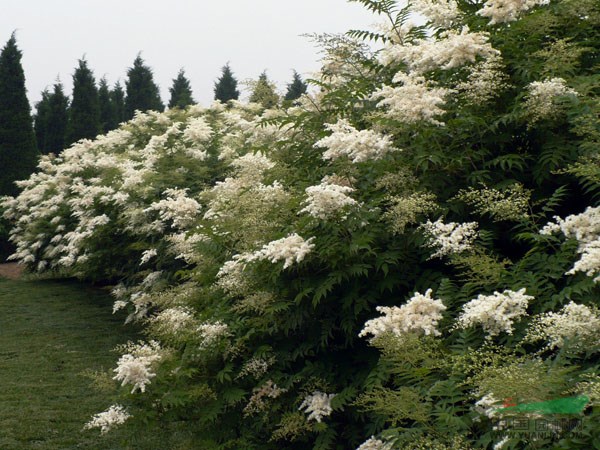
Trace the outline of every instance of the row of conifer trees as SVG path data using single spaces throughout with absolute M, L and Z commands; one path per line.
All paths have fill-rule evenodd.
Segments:
M 22 54 L 17 45 L 14 33 L 2 50 L 0 57 L 0 195 L 15 195 L 17 190 L 14 181 L 26 178 L 33 172 L 39 154 L 58 153 L 80 139 L 91 138 L 116 128 L 118 124 L 132 118 L 136 110 L 144 111 L 151 110 L 163 111 L 165 106 L 160 96 L 159 88 L 153 78 L 153 71 L 138 54 L 128 71 L 124 86 L 118 81 L 112 88 L 104 77 L 97 83 L 85 57 L 80 59 L 73 74 L 72 97 L 66 96 L 63 85 L 58 79 L 51 89 L 44 90 L 32 116 L 26 93 L 24 72 L 21 63 Z M 295 70 L 292 82 L 288 84 L 285 96 L 281 99 L 264 71 L 252 85 L 250 100 L 271 108 L 281 101 L 292 102 L 306 92 L 307 86 Z M 169 108 L 183 108 L 195 102 L 189 80 L 182 68 L 170 87 Z M 224 102 L 239 99 L 238 81 L 227 63 L 214 85 L 214 99 Z
M 165 106 L 160 97 L 159 86 L 154 82 L 152 70 L 139 54 L 128 71 L 124 86 L 118 81 L 112 88 L 104 77 L 97 84 L 93 72 L 84 58 L 80 59 L 74 73 L 71 99 L 66 95 L 62 84 L 58 79 L 51 89 L 45 89 L 33 115 L 27 96 L 24 71 L 21 62 L 22 54 L 17 45 L 14 32 L 0 52 L 0 196 L 18 194 L 18 188 L 14 181 L 25 179 L 35 170 L 40 154 L 58 153 L 80 139 L 91 138 L 116 128 L 118 124 L 132 118 L 136 110 L 164 110 Z M 262 103 L 264 107 L 272 107 L 282 101 L 291 103 L 306 92 L 307 86 L 295 70 L 292 82 L 287 85 L 287 91 L 283 99 L 278 95 L 274 86 L 264 71 L 253 84 L 250 101 Z M 214 85 L 214 99 L 224 102 L 239 99 L 238 81 L 227 63 Z M 183 108 L 194 103 L 191 86 L 182 68 L 174 80 L 170 90 L 169 108 Z M 0 262 L 11 253 L 12 247 L 8 242 L 8 229 L 0 212 Z
M 118 124 L 132 118 L 136 110 L 143 111 L 151 110 L 163 111 L 165 106 L 160 96 L 160 90 L 153 78 L 152 70 L 139 54 L 128 71 L 124 87 L 119 81 L 111 88 L 104 76 L 97 84 L 93 74 L 85 59 L 81 59 L 73 75 L 72 101 L 65 95 L 63 85 L 58 80 L 51 91 L 47 89 L 42 92 L 42 100 L 37 103 L 34 118 L 34 126 L 38 148 L 41 154 L 59 153 L 62 149 L 83 138 L 91 138 L 116 128 Z M 190 82 L 182 68 L 169 89 L 170 97 L 167 108 L 184 108 L 195 103 Z M 239 98 L 238 81 L 227 63 L 214 86 L 214 99 L 225 103 Z M 266 107 L 273 107 L 281 100 L 274 87 L 264 71 L 253 85 L 250 100 L 261 103 Z M 293 101 L 306 92 L 307 87 L 296 71 L 285 95 L 284 101 Z

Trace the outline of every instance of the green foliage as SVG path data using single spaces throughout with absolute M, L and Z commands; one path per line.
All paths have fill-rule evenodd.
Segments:
M 46 89 L 41 93 L 42 99 L 35 105 L 36 111 L 33 117 L 34 123 L 34 132 L 36 137 L 37 147 L 41 154 L 45 154 L 45 137 L 47 133 L 49 108 L 49 91 Z
M 116 123 L 119 124 L 126 120 L 125 105 L 125 93 L 120 83 L 118 81 L 110 92 L 111 102 L 113 106 Z
M 307 92 L 308 85 L 305 83 L 300 76 L 294 69 L 292 82 L 287 85 L 287 89 L 286 93 L 284 97 L 284 101 L 288 102 L 292 102 L 300 97 Z
M 32 179 L 18 200 L 6 199 L 7 219 L 36 218 L 15 231 L 17 256 L 31 267 L 65 267 L 81 277 L 123 283 L 115 290 L 121 306 L 144 324 L 149 338 L 159 339 L 165 349 L 143 395 L 123 386 L 123 395 L 137 420 L 158 423 L 185 421 L 204 438 L 206 448 L 280 449 L 357 448 L 373 435 L 395 448 L 494 448 L 502 443 L 495 412 L 505 401 L 544 401 L 590 389 L 584 382 L 597 371 L 595 346 L 576 351 L 527 338 L 541 313 L 557 313 L 572 301 L 589 315 L 563 321 L 559 338 L 576 339 L 600 328 L 596 310 L 599 268 L 593 258 L 599 237 L 595 210 L 582 211 L 596 203 L 600 182 L 597 157 L 599 7 L 596 1 L 558 0 L 522 11 L 495 25 L 477 13 L 483 5 L 459 0 L 459 13 L 444 22 L 430 16 L 426 26 L 410 27 L 412 7 L 389 0 L 359 2 L 387 20 L 384 31 L 312 36 L 323 49 L 323 69 L 311 82 L 317 89 L 292 107 L 276 109 L 276 94 L 263 73 L 248 105 L 237 102 L 138 115 L 112 136 L 73 148 L 66 160 L 45 160 L 47 171 L 61 176 Z M 534 444 L 541 448 L 593 447 L 595 411 L 590 406 L 582 417 L 585 432 L 580 439 L 565 428 Z M 228 65 L 214 92 L 223 103 L 238 97 Z M 511 436 L 506 448 L 530 448 L 533 443 L 525 436 Z M 358 38 L 378 40 L 385 47 L 375 51 Z M 227 76 L 230 95 L 224 96 Z
M 3 210 L 0 206 L 0 262 L 2 262 L 14 252 L 15 248 L 9 241 L 10 223 L 2 217 Z
M 66 143 L 69 145 L 81 139 L 93 139 L 101 132 L 100 115 L 98 92 L 92 70 L 88 69 L 88 64 L 85 59 L 81 59 L 73 75 L 73 89 L 71 105 L 70 104 L 66 136 Z
M 100 119 L 102 133 L 105 133 L 116 128 L 118 124 L 116 117 L 116 109 L 111 97 L 109 87 L 106 78 L 102 78 L 99 85 L 98 92 Z
M 65 138 L 67 129 L 68 117 L 69 99 L 64 93 L 62 84 L 58 81 L 53 88 L 53 92 L 49 94 L 48 105 L 48 113 L 45 132 L 44 147 L 43 153 L 50 153 L 59 154 L 66 146 Z
M 133 66 L 127 70 L 125 109 L 125 118 L 130 120 L 134 115 L 135 111 L 139 111 L 143 112 L 151 110 L 158 111 L 164 111 L 164 106 L 160 97 L 159 89 L 154 81 L 152 71 L 150 67 L 146 65 L 139 53 L 133 62 Z
M 168 106 L 170 108 L 178 107 L 179 108 L 184 108 L 195 103 L 192 92 L 189 80 L 185 77 L 185 73 L 183 69 L 181 69 L 176 77 L 173 81 L 173 85 L 169 89 L 171 96 Z
M 279 102 L 279 95 L 275 91 L 275 86 L 268 78 L 266 72 L 262 72 L 257 81 L 252 84 L 252 91 L 249 100 L 251 102 L 260 104 L 267 109 L 275 107 Z
M 237 88 L 237 81 L 232 72 L 228 62 L 222 69 L 221 75 L 214 84 L 214 99 L 226 103 L 230 100 L 238 100 L 240 93 Z
M 18 191 L 14 182 L 28 177 L 36 168 L 38 153 L 30 112 L 30 106 L 26 96 L 25 78 L 21 62 L 22 53 L 17 46 L 15 33 L 13 33 L 3 48 L 0 54 L 0 195 L 15 195 Z
M 123 428 L 102 436 L 82 431 L 83 425 L 94 414 L 106 408 L 106 400 L 116 395 L 117 391 L 109 367 L 113 364 L 115 346 L 128 340 L 138 338 L 138 329 L 121 327 L 122 317 L 110 314 L 111 300 L 107 293 L 72 281 L 11 281 L 0 278 L 0 312 L 3 317 L 12 317 L 9 322 L 4 323 L 1 337 L 3 369 L 0 375 L 1 382 L 6 388 L 0 394 L 0 447 L 4 449 L 23 449 L 35 446 L 49 450 L 63 450 L 67 448 L 77 448 L 93 450 L 126 450 L 193 449 L 193 436 L 177 423 L 157 427 L 140 424 Z

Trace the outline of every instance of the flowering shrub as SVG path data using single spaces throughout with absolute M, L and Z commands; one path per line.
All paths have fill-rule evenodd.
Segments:
M 429 335 L 439 336 L 440 334 L 437 329 L 438 321 L 442 319 L 441 312 L 446 309 L 441 300 L 436 300 L 431 298 L 432 289 L 428 289 L 424 296 L 417 292 L 408 302 L 400 307 L 378 307 L 375 309 L 386 314 L 382 317 L 367 321 L 359 336 L 373 335 L 375 338 L 384 333 L 390 332 L 400 337 L 404 333 L 414 332 Z
M 113 405 L 105 411 L 95 415 L 90 422 L 86 423 L 84 429 L 99 428 L 102 434 L 109 432 L 112 427 L 123 424 L 130 416 L 121 405 Z
M 528 302 L 534 298 L 525 294 L 525 289 L 521 289 L 516 292 L 507 290 L 502 293 L 496 292 L 492 295 L 485 296 L 480 294 L 477 298 L 472 300 L 463 306 L 463 311 L 457 320 L 457 326 L 462 327 L 468 327 L 476 324 L 481 325 L 488 337 L 495 336 L 502 332 L 512 334 L 513 330 L 513 322 L 526 314 Z
M 125 421 L 186 423 L 197 434 L 200 447 L 208 449 L 354 449 L 592 448 L 599 412 L 586 408 L 580 436 L 561 427 L 533 442 L 495 424 L 502 401 L 535 402 L 597 391 L 595 355 L 598 349 L 598 226 L 596 200 L 600 191 L 597 57 L 600 38 L 600 6 L 596 0 L 507 1 L 418 0 L 403 8 L 392 0 L 358 0 L 386 22 L 378 31 L 354 31 L 342 37 L 328 35 L 315 38 L 324 46 L 323 70 L 312 79 L 319 89 L 291 107 L 266 110 L 260 105 L 235 102 L 138 115 L 119 129 L 93 141 L 80 141 L 58 156 L 43 157 L 36 174 L 20 183 L 21 195 L 1 201 L 5 220 L 12 222 L 13 257 L 33 271 L 51 271 L 114 284 L 115 310 L 124 309 L 145 327 L 149 342 L 125 346 L 110 376 L 123 387 L 119 405 L 95 416 L 88 426 L 106 430 Z M 410 12 L 423 14 L 425 25 L 410 23 Z M 375 52 L 359 40 L 365 37 L 379 42 Z
M 329 416 L 332 412 L 331 401 L 335 396 L 335 394 L 325 394 L 316 390 L 314 393 L 307 396 L 301 404 L 299 409 L 302 410 L 308 414 L 307 421 L 313 420 L 319 423 L 324 419 L 322 418 Z

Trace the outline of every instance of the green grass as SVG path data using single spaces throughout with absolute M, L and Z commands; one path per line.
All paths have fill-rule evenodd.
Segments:
M 82 427 L 93 414 L 104 410 L 113 403 L 116 387 L 111 384 L 103 390 L 94 387 L 89 373 L 93 371 L 108 373 L 115 365 L 118 355 L 112 351 L 116 345 L 141 338 L 132 327 L 123 325 L 123 316 L 112 316 L 111 311 L 112 300 L 105 292 L 87 287 L 72 281 L 11 281 L 0 278 L 0 450 L 42 449 L 47 450 L 81 449 L 106 450 L 194 449 L 193 440 L 158 428 L 150 430 L 133 429 L 126 426 L 101 436 L 97 430 L 83 431 Z

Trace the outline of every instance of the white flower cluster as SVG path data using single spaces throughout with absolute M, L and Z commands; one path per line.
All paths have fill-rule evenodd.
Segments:
M 314 420 L 319 423 L 321 422 L 324 417 L 328 417 L 332 412 L 331 401 L 335 396 L 337 394 L 326 394 L 317 390 L 311 394 L 307 395 L 298 409 L 308 414 L 307 421 Z
M 567 216 L 565 219 L 555 216 L 556 223 L 548 223 L 539 233 L 543 235 L 548 235 L 561 232 L 568 238 L 576 239 L 579 243 L 578 252 L 582 256 L 566 274 L 574 274 L 578 272 L 582 272 L 589 276 L 595 276 L 594 281 L 596 282 L 600 281 L 600 207 L 588 207 L 583 213 Z
M 392 445 L 384 442 L 372 436 L 372 437 L 359 446 L 356 450 L 392 450 Z
M 476 222 L 469 222 L 461 224 L 453 222 L 444 224 L 440 218 L 435 222 L 428 221 L 420 226 L 428 238 L 427 246 L 437 250 L 432 254 L 430 258 L 442 257 L 454 254 L 458 254 L 470 250 L 474 242 L 478 235 Z
M 164 273 L 161 271 L 153 271 L 155 272 L 151 272 L 145 276 L 140 285 L 140 287 L 146 289 L 150 289 L 154 287 L 156 283 L 160 280 L 161 276 Z
M 509 86 L 508 82 L 508 77 L 503 70 L 502 58 L 498 57 L 489 57 L 475 64 L 470 68 L 470 72 L 465 81 L 459 82 L 456 86 L 456 91 L 460 93 L 463 98 L 473 105 L 482 105 L 492 99 L 497 97 Z
M 145 211 L 147 212 L 158 211 L 162 222 L 172 221 L 173 227 L 181 229 L 186 228 L 195 220 L 200 209 L 200 204 L 195 200 L 187 196 L 187 189 L 179 189 L 172 188 L 164 190 L 163 194 L 166 198 L 157 202 L 152 203 Z
M 112 313 L 114 314 L 120 310 L 126 308 L 128 304 L 126 301 L 120 300 L 114 301 Z
M 416 333 L 422 335 L 440 336 L 441 334 L 437 329 L 438 323 L 442 318 L 442 312 L 447 308 L 440 299 L 431 298 L 432 290 L 428 289 L 424 295 L 417 292 L 411 298 L 408 302 L 400 307 L 377 307 L 376 310 L 384 314 L 380 317 L 367 321 L 359 335 L 360 338 L 370 334 L 375 338 L 385 333 L 390 332 L 398 336 L 408 333 Z
M 229 329 L 228 325 L 219 321 L 214 322 L 206 322 L 200 325 L 197 330 L 202 340 L 201 348 L 207 348 L 211 346 L 217 342 L 221 339 L 226 337 L 230 335 Z
M 216 277 L 221 277 L 244 269 L 247 263 L 259 260 L 268 260 L 273 263 L 276 263 L 283 260 L 284 264 L 283 268 L 286 269 L 294 263 L 300 263 L 311 251 L 315 246 L 312 242 L 313 238 L 305 240 L 295 232 L 285 237 L 265 244 L 261 249 L 255 252 L 235 255 L 232 260 L 226 262 Z
M 170 245 L 168 251 L 174 255 L 176 259 L 180 259 L 189 264 L 196 262 L 198 257 L 195 246 L 200 243 L 208 240 L 209 238 L 203 234 L 199 233 L 193 234 L 189 234 L 185 232 L 167 235 L 166 238 Z
M 495 443 L 494 442 L 493 450 L 500 450 L 504 448 L 506 444 L 510 441 L 510 436 L 508 435 L 504 435 L 500 440 Z
M 243 190 L 248 188 L 248 185 L 238 178 L 227 177 L 225 180 L 216 182 L 209 193 L 214 197 L 210 200 L 208 209 L 203 216 L 206 219 L 217 219 L 223 217 L 227 217 L 231 212 L 231 207 L 234 202 L 238 200 Z
M 600 207 L 587 207 L 583 213 L 567 216 L 565 219 L 555 216 L 556 223 L 550 222 L 539 233 L 543 235 L 548 235 L 561 231 L 566 237 L 576 239 L 580 244 L 585 245 L 590 244 L 598 240 L 600 233 Z
M 275 361 L 275 357 L 272 356 L 268 358 L 253 357 L 244 364 L 237 378 L 242 378 L 248 375 L 250 375 L 257 379 L 264 375 L 273 364 Z
M 422 76 L 405 74 L 399 71 L 393 78 L 393 82 L 401 86 L 391 86 L 385 85 L 372 94 L 372 100 L 379 100 L 377 106 L 385 109 L 385 116 L 403 123 L 412 124 L 424 122 L 440 126 L 444 123 L 435 118 L 445 113 L 441 107 L 445 102 L 445 97 L 453 91 L 439 87 L 435 87 Z
M 480 295 L 463 306 L 463 311 L 457 319 L 456 328 L 466 328 L 477 325 L 481 325 L 488 338 L 498 335 L 502 332 L 512 334 L 514 321 L 527 314 L 526 310 L 529 302 L 533 297 L 525 294 L 525 287 L 517 291 L 505 290 L 503 293 L 495 292 L 491 295 Z
M 163 134 L 152 136 L 145 147 L 140 153 L 143 159 L 143 166 L 147 169 L 153 168 L 157 163 L 163 154 L 167 155 L 176 153 L 183 148 L 178 141 L 181 135 L 180 124 L 178 123 L 172 123 Z
M 135 322 L 140 320 L 144 318 L 147 314 L 151 304 L 151 299 L 150 295 L 142 290 L 136 290 L 129 296 L 129 302 L 124 305 L 121 302 L 117 305 L 116 301 L 113 310 L 117 310 L 120 309 L 128 304 L 134 305 L 134 311 L 130 313 L 126 319 L 125 323 Z M 148 275 L 151 276 L 158 272 L 153 272 L 155 273 Z M 141 284 L 139 288 L 142 288 Z
M 154 330 L 159 333 L 164 333 L 175 334 L 180 331 L 189 328 L 194 322 L 193 310 L 185 307 L 178 306 L 176 307 L 168 308 L 160 312 L 150 319 L 150 323 L 152 324 Z
M 311 186 L 305 189 L 305 191 L 308 197 L 305 201 L 306 205 L 299 213 L 307 213 L 313 217 L 324 220 L 326 220 L 334 216 L 339 215 L 341 219 L 347 218 L 347 213 L 338 214 L 343 209 L 357 205 L 359 203 L 347 195 L 355 190 L 348 186 L 344 186 L 336 184 L 324 179 L 321 184 L 315 186 Z
M 186 148 L 184 152 L 188 156 L 199 161 L 204 161 L 208 156 L 208 151 L 197 148 L 191 147 L 193 148 Z M 181 167 L 177 169 L 180 173 L 185 173 L 189 170 L 185 167 Z
M 232 161 L 232 166 L 236 169 L 237 177 L 248 180 L 254 180 L 257 182 L 263 177 L 264 172 L 274 167 L 275 163 L 262 153 L 260 151 L 255 153 L 248 153 Z
M 234 255 L 232 260 L 226 261 L 220 269 L 216 276 L 217 280 L 217 286 L 227 293 L 232 296 L 244 294 L 247 290 L 248 285 L 248 281 L 244 271 L 247 261 L 243 256 L 246 254 L 241 255 Z
M 475 63 L 478 58 L 485 58 L 496 57 L 500 54 L 488 43 L 489 35 L 484 32 L 470 32 L 469 28 L 465 26 L 460 33 L 454 30 L 443 32 L 437 40 L 423 40 L 413 44 L 387 46 L 381 53 L 381 62 L 385 65 L 398 62 L 404 62 L 414 74 L 421 74 L 432 70 L 441 69 L 447 70 L 459 67 L 469 63 Z
M 157 250 L 155 249 L 148 249 L 143 252 L 140 261 L 140 265 L 143 265 L 149 261 L 153 258 L 157 256 Z
M 589 276 L 598 275 L 594 278 L 594 282 L 600 282 L 600 238 L 595 239 L 597 240 L 587 243 L 582 243 L 580 240 L 580 245 L 577 252 L 581 254 L 580 260 L 576 261 L 572 269 L 566 272 L 567 275 L 572 275 L 578 272 L 582 272 Z
M 85 424 L 84 429 L 100 428 L 101 435 L 106 433 L 115 426 L 122 424 L 131 417 L 123 406 L 119 405 L 112 405 L 107 410 L 97 414 L 95 414 L 89 422 Z
M 557 98 L 564 96 L 577 96 L 577 92 L 573 89 L 568 87 L 565 80 L 557 77 L 548 80 L 532 82 L 527 87 L 528 91 L 525 104 L 525 108 L 529 116 L 532 123 L 545 118 L 551 117 L 557 112 Z
M 278 387 L 272 380 L 268 380 L 261 386 L 253 389 L 253 393 L 244 409 L 244 415 L 247 416 L 263 411 L 268 407 L 268 399 L 275 399 L 287 392 L 287 389 Z
M 268 260 L 273 263 L 284 260 L 284 270 L 295 262 L 299 264 L 314 247 L 312 243 L 313 238 L 305 240 L 297 234 L 293 233 L 284 238 L 265 244 L 261 249 L 251 253 L 245 253 L 234 255 L 232 259 L 224 263 L 217 275 L 217 279 L 219 279 L 219 284 L 224 290 L 235 293 L 237 284 L 243 284 L 243 272 L 247 264 L 255 261 Z
M 491 419 L 498 415 L 498 410 L 502 405 L 502 401 L 498 400 L 491 394 L 486 394 L 479 399 L 474 405 L 475 411 Z
M 454 0 L 412 0 L 411 3 L 413 10 L 426 17 L 431 25 L 438 28 L 447 28 L 453 25 L 460 16 L 461 14 L 456 1 Z
M 349 158 L 354 163 L 363 162 L 382 158 L 393 149 L 390 137 L 371 130 L 363 130 L 359 131 L 355 128 L 345 119 L 340 119 L 334 124 L 327 124 L 326 128 L 332 132 L 332 134 L 316 142 L 313 147 L 322 147 L 327 149 L 321 157 L 325 160 L 334 160 L 344 156 Z
M 206 142 L 212 137 L 213 131 L 211 127 L 203 117 L 196 117 L 198 118 L 193 118 L 188 121 L 187 126 L 183 132 L 183 136 L 184 140 L 194 144 L 201 144 Z
M 201 167 L 197 160 L 206 157 L 206 146 L 217 131 L 228 136 L 234 136 L 257 125 L 249 113 L 243 120 L 225 123 L 223 110 L 216 107 L 212 109 L 189 108 L 185 111 L 139 113 L 121 129 L 113 131 L 92 141 L 83 140 L 66 149 L 58 156 L 44 156 L 39 163 L 40 171 L 21 183 L 23 191 L 17 198 L 4 200 L 7 217 L 11 216 L 16 223 L 11 236 L 18 248 L 13 258 L 43 270 L 47 268 L 65 267 L 77 269 L 91 257 L 109 233 L 101 237 L 100 227 L 122 231 L 134 236 L 145 245 L 159 242 L 170 225 L 181 231 L 187 228 L 199 206 L 191 194 L 187 197 L 173 185 L 163 193 L 169 197 L 161 201 L 156 195 L 159 185 L 164 191 L 164 170 L 173 170 L 173 182 L 183 182 L 182 174 L 194 171 Z M 195 158 L 181 158 L 182 167 L 171 168 L 175 152 Z M 148 263 L 154 254 L 151 250 L 142 256 L 142 264 Z M 237 151 L 243 150 L 243 140 L 232 141 Z M 43 234 L 36 230 L 41 222 L 47 223 Z M 151 212 L 155 220 L 148 221 Z
M 540 315 L 533 320 L 530 326 L 527 339 L 533 341 L 542 339 L 548 341 L 548 348 L 564 348 L 567 344 L 569 348 L 579 350 L 588 350 L 597 349 L 600 344 L 600 313 L 597 308 L 575 303 L 571 301 L 558 312 L 551 312 Z
M 117 367 L 113 371 L 117 374 L 112 378 L 122 383 L 120 385 L 133 384 L 132 393 L 139 389 L 141 392 L 145 392 L 146 387 L 156 375 L 151 369 L 153 364 L 162 358 L 162 350 L 156 341 L 151 341 L 147 344 L 130 344 L 128 348 L 129 353 L 123 355 L 117 362 Z
M 204 198 L 208 199 L 208 208 L 203 218 L 213 221 L 213 231 L 218 232 L 217 228 L 227 228 L 227 233 L 232 233 L 242 241 L 247 240 L 248 247 L 265 241 L 261 238 L 262 230 L 269 230 L 277 224 L 269 214 L 275 214 L 289 199 L 289 195 L 279 181 L 274 181 L 270 186 L 262 183 L 264 172 L 276 165 L 261 152 L 247 154 L 232 161 L 235 176 L 227 178 L 223 181 L 217 182 L 210 191 L 205 191 Z
M 514 21 L 518 19 L 521 13 L 525 12 L 536 6 L 549 3 L 549 0 L 487 0 L 484 4 L 483 8 L 478 11 L 477 14 L 483 17 L 490 18 L 490 25 Z
M 276 263 L 283 260 L 284 264 L 283 268 L 286 269 L 294 263 L 300 263 L 311 251 L 315 246 L 312 242 L 315 237 L 305 240 L 295 232 L 286 237 L 267 243 L 259 252 L 260 254 L 259 259 L 266 259 L 273 263 Z

